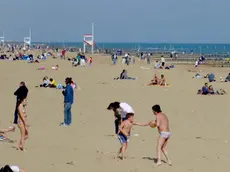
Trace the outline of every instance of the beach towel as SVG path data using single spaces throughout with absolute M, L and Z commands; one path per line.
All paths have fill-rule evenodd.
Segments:
M 157 85 L 150 85 L 153 86 L 157 86 L 164 87 L 171 86 L 171 84 L 161 85 L 159 85 L 155 84 Z

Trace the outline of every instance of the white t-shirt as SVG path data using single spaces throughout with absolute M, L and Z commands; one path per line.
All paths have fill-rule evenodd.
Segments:
M 163 56 L 161 59 L 161 62 L 165 62 L 165 60 Z
M 124 102 L 120 103 L 120 109 L 121 107 L 120 114 L 122 118 L 125 118 L 127 113 L 134 113 L 134 111 L 132 107 L 128 104 Z
M 11 170 L 14 172 L 20 172 L 20 170 L 18 166 L 10 166 Z

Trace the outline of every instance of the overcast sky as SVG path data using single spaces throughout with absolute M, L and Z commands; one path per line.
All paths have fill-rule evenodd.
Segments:
M 230 0 L 0 0 L 0 30 L 5 31 L 5 40 L 23 40 L 23 36 L 28 36 L 29 32 L 29 28 L 32 28 L 32 41 L 82 41 L 82 34 L 91 32 L 91 23 L 95 21 L 95 38 L 97 42 L 178 42 L 183 43 L 187 42 L 191 43 L 206 42 L 204 43 L 221 42 L 225 43 L 230 42 L 230 29 L 229 14 Z

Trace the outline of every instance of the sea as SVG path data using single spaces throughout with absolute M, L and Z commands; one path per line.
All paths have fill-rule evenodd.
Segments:
M 175 52 L 201 54 L 230 54 L 230 44 L 215 44 L 207 43 L 209 44 L 201 43 L 96 43 L 96 49 L 110 49 L 128 51 L 150 52 L 170 52 L 174 51 Z M 39 43 L 32 43 L 34 44 L 45 44 L 51 47 L 67 48 L 68 47 L 80 48 L 84 47 L 82 42 L 59 42 Z

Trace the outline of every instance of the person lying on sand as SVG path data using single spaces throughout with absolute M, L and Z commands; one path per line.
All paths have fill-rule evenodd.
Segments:
M 7 165 L 6 165 L 0 169 L 0 172 L 25 172 L 25 170 L 21 169 L 17 166 Z
M 167 117 L 162 111 L 160 105 L 154 105 L 152 108 L 153 113 L 156 117 L 156 119 L 155 121 L 153 120 L 145 124 L 144 124 L 133 122 L 133 125 L 144 126 L 149 126 L 152 128 L 158 127 L 159 136 L 160 135 L 158 139 L 157 148 L 157 166 L 161 165 L 161 151 L 162 151 L 167 161 L 170 166 L 172 165 L 171 161 L 168 156 L 168 154 L 166 148 L 168 141 L 171 135 L 171 133 L 169 127 L 169 121 Z
M 7 133 L 12 132 L 16 131 L 15 130 L 15 127 L 13 126 L 14 127 L 10 127 L 7 129 L 0 129 L 0 140 L 6 140 L 10 142 L 15 142 L 9 138 L 7 134 Z

